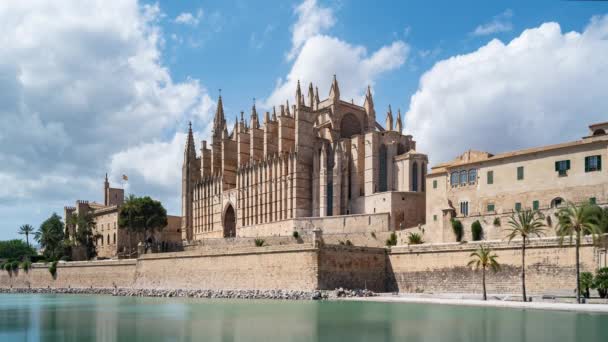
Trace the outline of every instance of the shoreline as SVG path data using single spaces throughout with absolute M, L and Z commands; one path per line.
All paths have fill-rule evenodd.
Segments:
M 389 296 L 385 294 L 382 294 L 371 297 L 362 298 L 336 298 L 333 300 L 342 301 L 357 301 L 368 302 L 391 303 L 416 304 L 431 304 L 476 307 L 487 307 L 532 310 L 561 311 L 587 313 L 608 313 L 608 304 L 586 304 L 564 303 L 542 302 L 531 302 L 511 301 L 489 300 L 486 301 L 475 299 L 441 298 L 427 298 L 408 296 Z
M 129 297 L 162 297 L 166 298 L 177 297 L 185 298 L 252 299 L 293 300 L 327 300 L 340 298 L 355 297 L 363 298 L 375 295 L 372 291 L 359 289 L 351 290 L 346 289 L 302 291 L 298 290 L 254 290 L 232 289 L 219 290 L 197 289 L 159 289 L 137 288 L 52 288 L 0 288 L 0 294 L 46 294 L 105 295 Z

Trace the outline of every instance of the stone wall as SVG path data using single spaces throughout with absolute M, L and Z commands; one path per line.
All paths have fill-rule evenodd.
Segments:
M 135 270 L 136 260 L 103 260 L 105 261 L 84 262 L 80 261 L 74 262 L 58 263 L 57 267 L 56 278 L 53 278 L 48 269 L 49 265 L 40 263 L 33 264 L 31 269 L 27 272 L 21 269 L 17 273 L 10 274 L 5 271 L 0 271 L 0 287 L 10 287 L 25 288 L 29 287 L 44 288 L 48 287 L 55 288 L 64 288 L 71 287 L 75 288 L 92 287 L 100 288 L 125 287 L 131 287 L 135 279 Z
M 333 289 L 341 287 L 353 289 L 368 289 L 374 291 L 381 292 L 385 291 L 386 251 L 384 248 L 371 248 L 344 246 L 328 246 L 320 250 L 318 274 L 319 278 L 319 288 L 324 289 Z
M 470 259 L 469 255 L 480 245 L 476 241 L 462 244 L 454 243 L 393 247 L 388 256 L 387 275 L 389 279 L 389 290 L 404 292 L 415 292 L 419 291 L 430 292 L 481 293 L 481 272 L 474 271 L 465 265 Z M 572 295 L 576 284 L 575 277 L 575 247 L 566 242 L 561 248 L 556 238 L 533 239 L 527 247 L 526 258 L 526 281 L 527 289 L 530 294 L 540 294 L 547 293 Z M 483 242 L 494 250 L 502 267 L 501 271 L 495 274 L 490 271 L 487 275 L 487 289 L 489 293 L 521 293 L 520 269 L 521 265 L 521 241 L 514 241 L 509 243 L 503 241 Z M 581 260 L 581 271 L 595 271 L 598 266 L 599 248 L 593 246 L 589 240 L 582 245 L 580 252 Z

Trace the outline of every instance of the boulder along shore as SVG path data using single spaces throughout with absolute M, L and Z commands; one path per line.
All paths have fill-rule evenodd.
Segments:
M 293 290 L 216 290 L 194 289 L 153 289 L 115 288 L 49 288 L 0 288 L 0 293 L 11 294 L 59 294 L 104 295 L 134 297 L 176 297 L 199 298 L 247 299 L 266 299 L 289 300 L 319 300 L 340 298 L 371 297 L 377 295 L 370 290 L 360 289 L 356 289 L 352 290 L 340 288 L 333 290 L 301 291 Z

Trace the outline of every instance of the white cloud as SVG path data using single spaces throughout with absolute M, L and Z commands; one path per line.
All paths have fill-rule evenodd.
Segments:
M 587 125 L 594 122 L 605 121 L 608 110 L 608 58 L 608 16 L 594 17 L 582 33 L 572 32 L 562 33 L 558 23 L 545 23 L 538 27 L 523 31 L 520 36 L 505 44 L 498 40 L 493 40 L 477 50 L 468 54 L 455 56 L 439 62 L 421 77 L 419 88 L 412 97 L 405 121 L 406 132 L 413 135 L 419 144 L 419 150 L 428 153 L 433 163 L 450 160 L 469 148 L 497 152 L 560 142 L 579 138 L 587 133 Z
M 472 34 L 478 36 L 488 35 L 496 33 L 507 32 L 512 30 L 513 28 L 511 21 L 513 14 L 512 10 L 508 9 L 502 13 L 496 16 L 494 16 L 492 21 L 490 22 L 476 27 Z
M 43 208 L 40 212 L 44 215 L 78 199 L 101 200 L 100 186 L 103 176 L 115 155 L 121 156 L 121 150 L 132 151 L 134 146 L 156 143 L 164 138 L 173 143 L 175 132 L 184 132 L 188 120 L 208 119 L 213 103 L 197 79 L 173 82 L 168 69 L 160 62 L 164 36 L 157 22 L 163 15 L 158 5 L 140 5 L 136 0 L 88 1 L 85 7 L 81 1 L 40 1 L 0 2 L 0 90 L 0 143 L 1 183 L 11 183 L 0 192 L 0 212 L 18 211 L 26 199 L 28 206 Z M 150 174 L 144 174 L 135 192 L 150 194 L 160 198 L 169 193 L 178 193 L 179 189 L 165 187 L 167 174 L 160 173 L 155 181 Z M 14 226 L 18 218 L 13 217 L 0 221 L 0 229 Z M 150 153 L 136 160 L 144 165 L 153 162 Z M 170 212 L 179 212 L 178 201 L 167 204 Z M 158 186 L 148 192 L 147 182 Z
M 340 84 L 341 97 L 346 100 L 354 99 L 359 101 L 367 85 L 373 85 L 377 77 L 383 73 L 400 67 L 405 61 L 409 52 L 409 46 L 401 41 L 396 41 L 389 45 L 384 46 L 370 55 L 365 47 L 357 45 L 352 45 L 337 38 L 319 35 L 310 38 L 305 42 L 290 71 L 285 79 L 279 81 L 275 89 L 265 102 L 265 106 L 277 105 L 288 100 L 292 100 L 297 81 L 303 82 L 302 86 L 306 89 L 308 82 L 312 82 L 319 87 L 320 96 L 325 97 L 329 92 L 332 74 L 336 74 Z
M 332 9 L 330 8 L 318 6 L 317 1 L 315 0 L 305 0 L 293 10 L 297 16 L 297 20 L 291 28 L 292 32 L 292 47 L 287 56 L 287 60 L 293 60 L 297 55 L 300 49 L 308 39 L 322 33 L 326 30 L 330 28 L 335 24 L 335 20 Z
M 174 20 L 175 23 L 188 25 L 191 26 L 198 26 L 203 16 L 203 10 L 199 8 L 194 14 L 189 12 L 184 12 L 178 15 Z

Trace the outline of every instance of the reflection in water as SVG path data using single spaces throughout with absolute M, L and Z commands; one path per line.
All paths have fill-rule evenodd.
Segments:
M 0 341 L 227 341 L 440 341 L 535 341 L 608 340 L 608 315 L 540 311 L 413 304 L 350 302 L 208 300 L 204 299 L 112 297 L 108 296 L 12 295 L 0 295 Z

